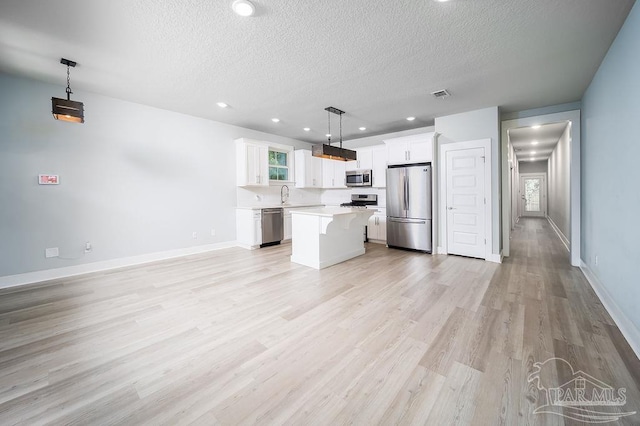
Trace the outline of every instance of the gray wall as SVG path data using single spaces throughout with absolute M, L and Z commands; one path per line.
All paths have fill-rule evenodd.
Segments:
M 492 254 L 500 254 L 501 236 L 500 181 L 500 170 L 501 166 L 500 159 L 499 128 L 499 110 L 497 106 L 468 112 L 435 118 L 435 131 L 442 135 L 438 138 L 439 144 L 468 141 L 491 138 L 492 178 L 491 186 L 492 204 L 491 209 L 492 213 L 493 241 Z M 440 234 L 440 241 L 445 237 Z
M 543 160 L 541 161 L 519 161 L 519 173 L 547 173 L 547 160 Z
M 637 187 L 640 180 L 640 170 L 637 166 L 640 155 L 640 144 L 638 140 L 638 119 L 640 112 L 640 3 L 636 3 L 630 13 L 586 92 L 582 102 L 582 177 L 582 258 L 600 281 L 622 312 L 635 326 L 636 335 L 640 335 L 640 310 L 637 305 L 640 300 L 640 227 L 638 223 L 638 212 L 640 208 L 640 192 Z M 599 256 L 599 263 L 595 264 L 595 255 Z
M 236 203 L 234 138 L 249 137 L 308 149 L 310 144 L 89 93 L 77 92 L 72 97 L 85 103 L 86 123 L 76 124 L 53 120 L 50 97 L 64 95 L 64 87 L 0 74 L 0 198 L 2 202 L 0 213 L 0 276 L 43 270 L 235 240 L 235 208 Z M 59 174 L 61 183 L 57 186 L 38 186 L 37 174 Z M 45 258 L 44 251 L 46 247 L 59 247 L 60 256 L 75 259 Z M 84 256 L 84 245 L 89 240 L 93 245 L 93 252 Z M 198 232 L 198 240 L 192 238 L 192 232 Z M 216 229 L 216 235 L 211 237 L 211 229 Z
M 559 229 L 569 242 L 571 237 L 570 218 L 570 159 L 571 127 L 568 123 L 548 161 L 548 216 Z

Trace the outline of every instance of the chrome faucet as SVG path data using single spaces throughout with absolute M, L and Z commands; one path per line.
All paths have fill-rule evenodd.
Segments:
M 287 185 L 283 185 L 280 192 L 281 194 L 281 204 L 285 204 L 288 200 L 289 196 L 289 188 Z

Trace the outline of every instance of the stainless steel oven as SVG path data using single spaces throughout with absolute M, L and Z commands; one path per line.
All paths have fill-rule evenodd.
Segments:
M 355 170 L 346 172 L 346 186 L 351 187 L 355 187 L 372 186 L 372 169 L 367 169 L 365 170 Z

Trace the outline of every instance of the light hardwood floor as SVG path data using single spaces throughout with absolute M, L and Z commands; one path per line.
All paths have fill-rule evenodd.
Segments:
M 574 367 L 616 388 L 627 388 L 625 411 L 640 411 L 640 363 L 578 269 L 569 266 L 568 254 L 544 219 L 525 219 L 518 226 L 512 242 L 513 255 L 501 265 L 453 256 L 429 256 L 368 243 L 366 255 L 321 271 L 289 263 L 289 244 L 252 251 L 229 249 L 194 256 L 0 291 L 0 424 L 298 424 L 385 424 L 476 425 L 569 424 L 570 420 L 556 415 L 532 413 L 543 399 L 535 384 L 527 382 L 535 364 L 556 356 L 568 360 Z M 572 378 L 560 363 L 555 363 L 542 378 L 557 387 Z M 640 424 L 638 413 L 613 424 Z

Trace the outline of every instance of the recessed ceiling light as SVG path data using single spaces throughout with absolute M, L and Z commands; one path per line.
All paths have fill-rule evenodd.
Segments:
M 303 130 L 307 132 L 311 131 L 309 130 L 311 129 L 307 127 L 306 126 Z
M 246 17 L 252 16 L 255 12 L 255 7 L 250 1 L 246 0 L 235 0 L 232 5 L 232 8 L 235 13 L 241 16 Z
M 412 117 L 407 117 L 406 120 L 409 121 L 414 121 L 416 117 L 410 116 Z
M 535 140 L 530 143 L 533 145 L 537 145 L 539 142 Z
M 222 102 L 218 102 L 217 105 L 221 108 L 226 108 L 229 106 L 226 103 Z
M 366 127 L 359 127 L 359 130 L 362 131 L 366 130 Z
M 530 161 L 536 161 L 536 159 L 532 157 L 531 159 L 530 157 Z
M 536 151 L 532 151 L 530 154 L 531 156 L 532 154 L 532 156 L 536 154 Z
M 450 0 L 448 0 L 435 0 L 438 2 L 446 2 Z
M 540 125 L 534 125 L 530 127 L 535 130 L 540 128 L 542 126 Z
M 281 120 L 277 118 L 276 118 L 272 118 L 271 121 L 275 123 L 277 123 Z
M 331 134 L 325 134 L 326 137 L 331 137 Z

